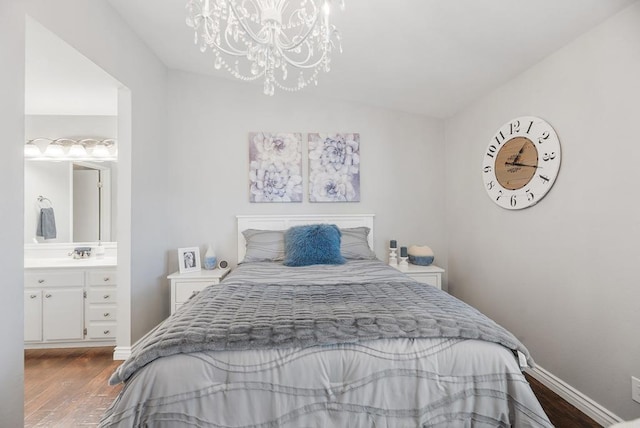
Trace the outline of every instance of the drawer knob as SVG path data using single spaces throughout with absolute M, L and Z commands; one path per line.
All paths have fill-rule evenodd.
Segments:
M 110 330 L 104 330 L 103 333 L 104 335 L 108 335 L 110 332 Z
M 199 292 L 200 291 L 193 291 L 190 297 L 188 298 L 190 299 L 196 296 Z
M 43 283 L 46 281 L 43 279 L 38 279 L 38 283 L 42 284 Z
M 53 295 L 48 293 L 44 296 L 47 298 L 51 298 L 52 296 Z
M 31 294 L 30 297 L 32 299 L 36 298 L 38 296 L 35 294 Z
M 110 297 L 110 295 L 108 294 L 106 294 L 102 297 L 105 299 L 109 299 Z
M 103 281 L 107 282 L 111 279 L 109 277 L 105 277 L 104 276 Z
M 105 317 L 109 317 L 110 313 L 108 312 L 106 312 L 102 315 Z

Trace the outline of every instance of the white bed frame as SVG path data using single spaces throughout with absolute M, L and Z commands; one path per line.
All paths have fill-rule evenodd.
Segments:
M 242 233 L 245 230 L 250 229 L 273 230 L 285 230 L 293 226 L 313 224 L 334 224 L 341 228 L 348 228 L 365 226 L 370 229 L 368 240 L 370 248 L 374 249 L 374 214 L 335 214 L 315 215 L 237 215 L 237 247 L 238 263 L 244 259 L 246 247 L 246 242 Z

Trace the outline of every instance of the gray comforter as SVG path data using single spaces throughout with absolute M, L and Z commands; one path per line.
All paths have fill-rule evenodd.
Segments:
M 473 308 L 442 291 L 407 278 L 396 281 L 345 282 L 328 284 L 265 283 L 249 282 L 243 278 L 229 278 L 220 285 L 206 288 L 142 339 L 133 349 L 131 357 L 120 366 L 110 379 L 111 385 L 126 381 L 139 369 L 157 358 L 175 354 L 203 351 L 224 351 L 299 348 L 321 345 L 359 343 L 376 339 L 403 338 L 447 338 L 478 339 L 499 344 L 525 355 L 529 364 L 533 363 L 526 348 L 509 332 Z

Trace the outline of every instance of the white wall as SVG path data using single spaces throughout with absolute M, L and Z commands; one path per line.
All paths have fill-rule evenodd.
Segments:
M 449 243 L 449 290 L 456 296 L 475 306 L 515 333 L 529 348 L 538 364 L 626 420 L 640 417 L 640 404 L 631 400 L 630 376 L 640 376 L 640 324 L 638 268 L 640 233 L 640 202 L 638 195 L 640 148 L 637 126 L 640 113 L 640 2 L 637 2 L 446 122 L 447 164 L 447 212 Z M 495 130 L 508 120 L 522 115 L 541 116 L 555 128 L 561 141 L 563 155 L 559 178 L 549 194 L 533 208 L 514 212 L 499 208 L 487 196 L 482 184 L 481 165 L 483 154 Z
M 350 103 L 310 97 L 303 92 L 294 94 L 280 93 L 273 97 L 263 96 L 260 86 L 172 71 L 169 80 L 169 198 L 165 208 L 170 219 L 169 240 L 174 250 L 169 254 L 169 266 L 177 270 L 176 248 L 186 246 L 200 246 L 203 255 L 208 242 L 213 243 L 218 257 L 236 263 L 236 235 L 235 216 L 239 214 L 332 213 L 375 213 L 376 251 L 379 258 L 386 260 L 388 240 L 396 238 L 401 246 L 424 242 L 434 249 L 437 263 L 447 266 L 444 227 L 444 162 L 444 148 L 441 122 L 427 118 Z M 303 150 L 304 201 L 300 203 L 249 203 L 249 153 L 248 134 L 253 131 L 303 132 Z M 361 203 L 308 203 L 306 176 L 308 172 L 306 132 L 359 132 L 361 143 Z
M 0 1 L 0 56 L 3 60 L 0 69 L 0 126 L 2 131 L 0 165 L 0 193 L 2 200 L 2 209 L 0 209 L 0 235 L 0 269 L 3 275 L 3 292 L 0 301 L 0 323 L 2 327 L 0 353 L 0 417 L 3 425 L 14 427 L 22 426 L 23 422 L 23 271 L 22 237 L 23 211 L 23 200 L 24 76 L 24 19 L 20 1 Z

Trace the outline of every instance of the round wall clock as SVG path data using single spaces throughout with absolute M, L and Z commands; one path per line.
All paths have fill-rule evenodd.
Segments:
M 485 188 L 490 198 L 498 205 L 506 209 L 516 210 L 526 208 L 534 205 L 542 199 L 552 187 L 558 174 L 561 160 L 560 142 L 553 128 L 545 121 L 539 118 L 530 116 L 525 116 L 513 119 L 500 127 L 490 141 L 483 157 L 482 172 Z

